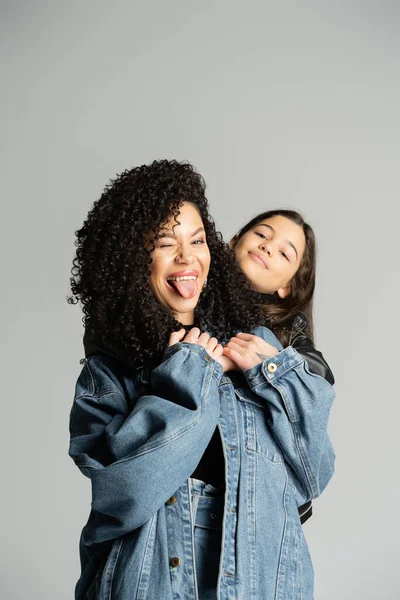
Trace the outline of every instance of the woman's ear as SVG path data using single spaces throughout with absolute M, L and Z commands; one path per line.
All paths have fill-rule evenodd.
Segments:
M 291 286 L 289 283 L 288 285 L 282 288 L 279 288 L 277 291 L 278 296 L 282 299 L 286 298 L 287 297 L 291 294 Z
M 234 249 L 235 246 L 238 240 L 238 234 L 237 234 L 230 240 L 229 245 L 228 243 L 230 249 Z

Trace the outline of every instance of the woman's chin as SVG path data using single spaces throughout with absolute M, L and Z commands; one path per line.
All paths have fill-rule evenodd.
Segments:
M 169 307 L 176 317 L 183 324 L 187 324 L 182 320 L 186 314 L 187 317 L 193 321 L 193 314 L 197 306 L 199 299 L 198 295 L 196 297 L 189 299 L 181 298 L 177 298 L 169 301 L 168 304 Z

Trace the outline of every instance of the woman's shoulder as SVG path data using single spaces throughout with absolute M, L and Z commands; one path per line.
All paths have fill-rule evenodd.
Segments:
M 109 356 L 99 353 L 85 358 L 82 362 L 83 366 L 77 380 L 75 392 L 75 397 L 83 396 L 94 397 L 98 397 L 112 393 L 119 393 L 125 395 L 127 388 L 133 388 L 137 386 L 141 380 L 141 369 L 130 369 L 123 363 Z

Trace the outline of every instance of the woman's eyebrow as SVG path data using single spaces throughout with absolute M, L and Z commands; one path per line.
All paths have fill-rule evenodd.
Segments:
M 298 260 L 298 253 L 296 248 L 292 242 L 288 240 L 285 240 L 285 244 L 286 243 L 293 248 L 294 252 L 295 250 L 296 257 Z M 260 223 L 259 226 L 263 226 L 266 227 L 274 234 L 276 233 L 274 228 L 268 224 Z
M 204 229 L 204 227 L 200 227 L 196 229 L 193 233 L 191 237 L 193 237 L 198 234 L 198 233 L 206 231 Z
M 161 230 L 157 236 L 157 239 L 166 237 L 175 238 L 177 237 L 175 233 L 173 231 L 169 230 Z M 191 237 L 193 237 L 199 233 L 205 231 L 203 227 L 198 227 L 191 235 Z

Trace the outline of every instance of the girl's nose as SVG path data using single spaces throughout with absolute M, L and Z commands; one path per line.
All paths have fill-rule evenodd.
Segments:
M 260 249 L 267 252 L 268 256 L 272 256 L 272 248 L 271 244 L 267 241 L 262 241 L 261 246 L 260 244 Z

